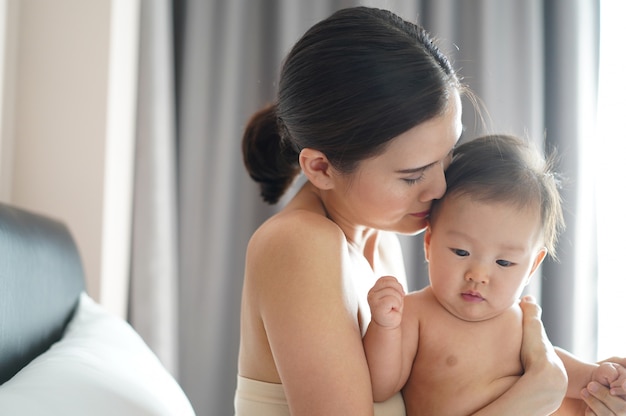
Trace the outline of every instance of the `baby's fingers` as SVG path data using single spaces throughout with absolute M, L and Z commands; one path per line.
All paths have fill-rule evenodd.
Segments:
M 378 279 L 374 286 L 372 287 L 368 293 L 368 302 L 371 304 L 380 301 L 380 299 L 390 296 L 395 298 L 402 302 L 404 295 L 404 289 L 397 279 L 391 276 L 385 276 Z
M 622 396 L 626 395 L 626 368 L 618 365 L 617 367 L 618 375 L 617 379 L 610 383 L 610 391 L 611 395 L 617 395 Z
M 626 382 L 619 386 L 615 387 L 612 385 L 610 389 L 610 394 L 614 396 L 619 396 L 625 399 L 626 401 Z
M 402 285 L 395 277 L 391 276 L 383 276 L 377 280 L 373 288 L 376 292 L 378 290 L 389 289 L 393 290 L 403 295 L 404 293 L 404 289 Z

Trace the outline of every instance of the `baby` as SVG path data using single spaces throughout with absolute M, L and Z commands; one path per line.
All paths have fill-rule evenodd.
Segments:
M 547 254 L 554 256 L 556 240 L 563 223 L 563 219 L 557 181 L 549 163 L 524 141 L 511 136 L 495 135 L 476 139 L 459 146 L 446 175 L 448 187 L 445 196 L 432 205 L 429 226 L 424 235 L 425 252 L 429 267 L 430 287 L 405 295 L 402 286 L 391 276 L 382 277 L 370 291 L 368 299 L 372 313 L 372 319 L 363 341 L 370 370 L 375 401 L 381 401 L 402 390 L 408 415 L 469 415 L 483 408 L 503 394 L 516 382 L 523 372 L 520 354 L 522 339 L 522 315 L 518 298 Z M 580 391 L 591 379 L 613 387 L 618 394 L 625 394 L 626 370 L 617 364 L 607 363 L 600 365 L 581 362 L 559 351 L 568 373 L 569 381 L 567 396 L 579 398 Z

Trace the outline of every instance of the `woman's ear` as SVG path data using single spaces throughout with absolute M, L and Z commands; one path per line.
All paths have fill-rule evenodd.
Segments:
M 333 188 L 333 170 L 331 165 L 324 153 L 310 148 L 305 148 L 301 150 L 299 157 L 299 162 L 303 173 L 313 185 L 320 189 L 325 190 Z

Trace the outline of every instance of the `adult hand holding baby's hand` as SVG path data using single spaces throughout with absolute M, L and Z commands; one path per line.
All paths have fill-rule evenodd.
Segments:
M 588 407 L 586 414 L 601 416 L 626 416 L 626 367 L 626 358 L 613 357 L 600 363 L 600 367 L 594 372 L 593 380 L 582 392 L 582 398 Z
M 592 373 L 592 380 L 596 381 L 610 388 L 610 394 L 618 396 L 621 395 L 626 395 L 626 368 L 619 364 L 609 361 L 605 361 L 600 363 L 597 369 Z

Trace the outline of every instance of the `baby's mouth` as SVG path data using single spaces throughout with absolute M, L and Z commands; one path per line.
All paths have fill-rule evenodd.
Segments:
M 478 292 L 472 291 L 467 291 L 462 293 L 461 292 L 461 296 L 465 301 L 477 303 L 485 300 L 483 296 Z

